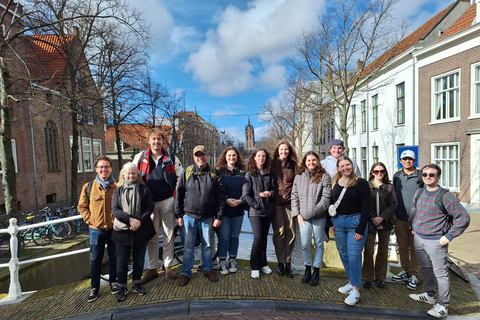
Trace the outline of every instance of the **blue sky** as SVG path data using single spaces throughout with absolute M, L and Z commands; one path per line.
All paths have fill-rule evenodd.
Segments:
M 262 138 L 268 124 L 259 121 L 258 114 L 261 107 L 270 99 L 274 101 L 280 97 L 288 70 L 286 59 L 293 56 L 295 52 L 292 45 L 302 31 L 310 31 L 315 24 L 325 5 L 325 0 L 150 0 L 133 1 L 152 25 L 153 41 L 151 54 L 154 77 L 159 83 L 166 83 L 170 90 L 183 90 L 186 94 L 186 108 L 190 111 L 196 110 L 206 120 L 215 124 L 221 131 L 225 130 L 236 139 L 244 142 L 244 128 L 249 118 L 255 129 L 256 139 Z M 410 33 L 454 1 L 434 0 L 399 0 L 396 11 L 399 20 L 404 19 L 410 23 Z

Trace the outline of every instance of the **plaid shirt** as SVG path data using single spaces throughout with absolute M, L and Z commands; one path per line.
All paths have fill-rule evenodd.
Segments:
M 435 202 L 436 196 L 440 188 L 432 192 L 425 188 L 415 204 L 415 199 L 422 188 L 417 191 L 413 200 L 413 205 L 411 213 L 409 216 L 409 222 L 415 232 L 421 237 L 427 239 L 439 239 L 444 235 L 450 241 L 464 232 L 470 223 L 470 217 L 468 213 L 455 196 L 449 192 L 446 192 L 442 199 L 446 210 L 449 214 L 453 216 L 453 225 L 445 232 L 445 225 L 447 222 L 447 216 L 440 210 Z

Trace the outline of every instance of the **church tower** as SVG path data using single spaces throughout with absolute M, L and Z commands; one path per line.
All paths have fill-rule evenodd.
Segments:
M 250 150 L 254 149 L 255 142 L 254 133 L 254 127 L 250 124 L 250 120 L 248 117 L 248 124 L 245 128 L 245 139 L 246 145 L 245 143 L 246 150 Z

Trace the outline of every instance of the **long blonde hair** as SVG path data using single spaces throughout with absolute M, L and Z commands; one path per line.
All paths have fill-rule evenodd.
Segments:
M 123 184 L 125 179 L 124 178 L 125 173 L 130 169 L 134 168 L 137 172 L 138 176 L 138 178 L 137 178 L 140 184 L 145 184 L 142 178 L 141 174 L 136 165 L 131 162 L 128 162 L 124 164 L 120 172 L 119 177 L 119 181 L 117 182 L 117 186 L 118 188 L 122 186 Z
M 344 187 L 347 189 L 351 187 L 353 187 L 357 185 L 357 181 L 358 177 L 356 174 L 354 165 L 352 160 L 347 156 L 340 156 L 337 161 L 337 172 L 334 176 L 334 179 L 332 183 L 332 189 L 336 183 L 337 183 L 339 179 L 343 177 L 342 173 L 338 170 L 339 164 L 341 161 L 345 161 L 345 160 L 350 162 L 352 166 L 352 173 L 346 186 Z

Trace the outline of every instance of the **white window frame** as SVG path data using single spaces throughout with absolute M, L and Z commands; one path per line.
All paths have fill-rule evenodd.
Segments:
M 18 173 L 17 152 L 16 154 L 16 141 L 15 139 L 11 139 L 12 148 L 12 152 L 14 160 L 15 172 Z M 0 167 L 0 174 L 3 174 L 3 171 Z M 1 149 L 0 152 L 2 152 Z
M 94 137 L 93 142 L 93 151 L 94 161 L 100 156 L 102 156 L 102 140 L 100 139 L 95 139 Z
M 77 171 L 78 173 L 82 173 L 83 171 L 83 165 L 82 150 L 81 139 L 82 138 L 78 137 L 78 154 L 79 162 L 77 167 Z M 70 143 L 70 150 L 71 152 L 73 141 L 73 136 L 70 135 L 69 137 Z M 72 152 L 71 155 L 72 156 Z M 72 159 L 72 157 L 70 158 Z
M 352 134 L 356 134 L 357 128 L 356 129 L 357 123 L 357 110 L 356 105 L 352 105 Z
M 92 138 L 82 137 L 82 148 L 83 158 L 84 172 L 92 172 L 94 171 L 93 164 L 94 163 L 93 158 L 93 151 Z
M 405 99 L 405 82 L 401 82 L 395 86 L 395 90 L 396 100 L 395 99 L 396 105 L 396 125 L 401 126 L 405 125 L 406 120 Z M 403 96 L 399 96 L 399 89 L 402 85 L 403 89 Z M 402 116 L 403 121 L 401 123 L 400 120 L 399 114 L 403 115 Z M 399 108 L 402 103 L 402 109 Z
M 366 100 L 362 100 L 360 104 L 361 114 L 361 132 L 363 133 L 367 131 L 367 119 L 366 109 L 367 107 Z
M 471 65 L 471 93 L 470 91 L 471 102 L 470 104 L 471 106 L 469 119 L 476 118 L 480 118 L 480 62 Z M 476 79 L 476 71 L 478 67 L 478 79 Z
M 125 151 L 125 143 L 124 141 L 120 141 L 120 151 L 123 152 Z M 118 150 L 117 146 L 117 142 L 115 140 L 114 145 L 114 151 L 117 152 Z
M 432 163 L 437 164 L 442 170 L 441 178 L 439 181 L 439 185 L 445 188 L 447 188 L 452 192 L 460 192 L 460 166 L 461 168 L 460 159 L 460 142 L 450 142 L 448 143 L 441 143 L 431 144 Z M 436 148 L 452 147 L 452 146 L 456 147 L 456 159 L 450 158 L 448 155 L 446 158 L 442 156 L 437 158 L 436 153 Z M 446 181 L 449 180 L 449 176 L 454 176 L 458 178 L 452 184 L 452 181 Z M 449 164 L 450 162 L 454 162 L 454 166 L 447 166 L 444 164 Z
M 461 85 L 461 69 L 458 69 L 451 71 L 431 78 L 431 123 L 440 123 L 451 122 L 460 120 L 460 114 L 461 98 L 460 93 Z M 446 93 L 456 91 L 457 105 L 454 109 L 454 113 L 457 113 L 452 116 L 436 119 L 437 109 L 436 105 L 437 95 L 441 93 Z M 457 74 L 457 81 L 458 85 L 451 88 L 443 89 L 436 91 L 436 81 L 440 79 L 448 77 Z M 446 111 L 447 113 L 449 108 L 448 103 L 448 98 L 447 103 Z
M 379 126 L 379 111 L 378 94 L 376 94 L 371 97 L 372 107 L 372 131 L 377 131 Z

